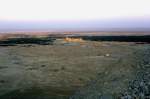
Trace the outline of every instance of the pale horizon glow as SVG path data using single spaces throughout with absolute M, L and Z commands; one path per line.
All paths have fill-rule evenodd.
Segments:
M 124 30 L 122 29 L 129 30 L 137 30 L 141 31 L 146 30 L 150 31 L 150 0 L 0 0 L 0 32 L 25 31 L 98 31 L 107 30 L 105 31 L 112 30 Z
M 63 21 L 82 20 L 98 20 L 120 18 L 141 18 L 150 17 L 150 0 L 0 0 L 0 20 L 11 21 Z

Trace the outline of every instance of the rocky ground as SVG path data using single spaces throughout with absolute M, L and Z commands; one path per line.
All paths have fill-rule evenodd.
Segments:
M 149 66 L 149 59 L 150 54 L 149 49 L 150 48 L 149 44 L 140 44 L 121 42 L 102 42 L 88 41 L 80 43 L 65 43 L 60 41 L 56 41 L 53 45 L 45 45 L 23 44 L 15 46 L 1 46 L 0 49 L 0 99 L 70 99 L 119 99 L 135 99 L 132 97 L 136 97 L 138 99 L 149 99 L 149 89 L 150 85 L 149 80 L 150 75 Z
M 113 83 L 112 81 L 106 82 L 110 84 L 107 85 L 103 84 L 103 86 L 98 86 L 102 83 L 101 81 L 102 79 L 104 83 L 104 79 L 101 78 L 103 77 L 97 76 L 97 79 L 93 81 L 86 87 L 85 87 L 77 92 L 76 94 L 71 97 L 71 99 L 150 99 L 150 56 L 150 46 L 148 45 L 138 45 L 137 48 L 134 53 L 134 57 L 131 57 L 135 59 L 133 62 L 135 62 L 131 65 L 133 66 L 135 70 L 134 75 L 135 75 L 134 78 L 130 79 L 128 86 L 126 88 L 122 87 L 119 93 L 113 93 L 117 91 L 114 91 L 121 85 L 117 85 L 113 87 L 115 89 L 110 90 L 113 85 Z M 126 75 L 131 76 L 130 74 L 126 74 Z M 119 80 L 123 79 L 121 78 L 117 80 Z M 116 65 L 120 65 L 119 63 Z M 126 63 L 126 65 L 130 65 L 128 64 Z M 127 60 L 129 61 L 128 58 Z M 112 68 L 111 71 L 113 70 Z M 109 91 L 106 90 L 108 89 Z M 111 77 L 110 79 L 112 79 Z M 116 80 L 118 79 L 114 79 Z M 112 92 L 109 92 L 110 91 Z
M 138 67 L 138 72 L 136 74 L 136 79 L 132 80 L 130 83 L 128 88 L 126 92 L 122 93 L 120 97 L 122 99 L 150 99 L 150 56 L 149 58 L 150 54 L 150 48 L 148 47 L 142 49 L 144 50 L 138 53 L 139 56 L 142 56 L 141 61 L 140 59 L 137 65 Z

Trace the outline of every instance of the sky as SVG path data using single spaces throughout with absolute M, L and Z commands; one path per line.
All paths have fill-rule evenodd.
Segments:
M 122 28 L 150 28 L 150 0 L 0 0 L 0 32 L 7 31 L 46 31 L 79 30 L 98 30 L 112 28 L 117 28 L 115 29 Z

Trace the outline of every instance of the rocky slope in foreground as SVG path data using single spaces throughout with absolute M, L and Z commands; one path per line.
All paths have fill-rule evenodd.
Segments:
M 118 79 L 114 79 L 114 81 L 110 80 L 107 81 L 110 81 L 108 85 L 108 87 L 106 83 L 102 84 L 100 83 L 105 82 L 103 77 L 98 75 L 96 80 L 93 81 L 86 87 L 77 91 L 75 95 L 74 95 L 69 99 L 150 99 L 150 46 L 148 45 L 140 45 L 135 49 L 134 56 L 131 58 L 134 58 L 133 63 L 134 64 L 132 64 L 135 70 L 134 75 L 135 75 L 133 79 L 129 81 L 127 89 L 122 87 L 122 88 L 119 93 L 116 94 L 115 91 L 119 85 L 119 84 L 114 87 L 113 82 Z M 121 65 L 119 64 L 114 64 L 111 66 L 116 65 Z M 114 89 L 110 90 L 113 86 Z M 123 79 L 125 78 L 120 78 L 120 80 Z M 128 64 L 126 63 L 126 65 L 130 65 Z M 128 75 L 127 73 L 126 75 Z M 110 79 L 112 79 L 111 77 Z

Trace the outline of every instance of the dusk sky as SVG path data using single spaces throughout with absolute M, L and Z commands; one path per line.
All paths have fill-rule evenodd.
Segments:
M 15 31 L 47 31 L 78 30 L 76 31 L 85 30 L 100 30 L 110 28 L 108 29 L 117 28 L 130 28 L 137 29 L 135 28 L 144 29 L 144 28 L 149 29 L 150 27 L 150 0 L 0 0 L 0 32 Z

